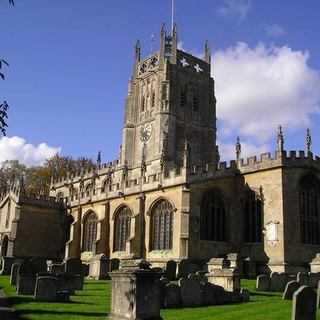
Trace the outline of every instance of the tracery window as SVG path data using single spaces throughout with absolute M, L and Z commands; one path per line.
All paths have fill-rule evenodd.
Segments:
M 114 227 L 114 250 L 115 252 L 120 251 L 126 251 L 126 244 L 129 238 L 130 238 L 131 218 L 131 211 L 128 207 L 124 206 L 117 213 L 115 218 Z
M 151 214 L 151 250 L 168 250 L 172 249 L 173 229 L 173 208 L 171 204 L 166 200 L 160 200 L 153 208 Z
M 98 219 L 97 215 L 93 212 L 91 212 L 86 215 L 84 222 L 83 229 L 83 251 L 88 251 L 93 252 L 95 249 L 95 243 L 97 239 L 97 229 Z
M 9 200 L 8 204 L 6 217 L 5 224 L 5 228 L 8 228 L 9 226 L 11 211 L 11 201 Z
M 299 190 L 299 200 L 301 235 L 301 239 L 302 243 L 309 244 L 320 244 L 320 233 L 319 208 L 320 186 L 319 182 L 317 178 L 311 175 L 310 175 L 303 178 L 300 183 Z
M 91 196 L 92 184 L 88 184 L 86 187 L 85 191 L 85 195 L 86 197 L 90 197 Z
M 204 195 L 202 201 L 201 205 L 200 220 L 200 239 L 210 241 L 226 241 L 226 212 L 224 203 L 221 192 L 218 190 L 211 190 Z
M 156 96 L 154 90 L 152 93 L 151 103 L 151 107 L 154 108 L 155 106 Z
M 262 221 L 263 217 L 262 212 L 263 207 L 262 205 L 262 201 L 259 196 L 255 192 L 251 190 L 247 190 L 245 195 L 244 208 L 244 220 L 245 224 L 244 229 L 244 236 L 245 242 L 256 243 L 260 243 L 262 240 Z

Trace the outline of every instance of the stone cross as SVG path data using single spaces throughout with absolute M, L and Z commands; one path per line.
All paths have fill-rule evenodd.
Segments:
M 187 61 L 185 57 L 180 61 L 183 67 L 188 67 L 190 65 Z
M 194 67 L 197 73 L 202 72 L 203 72 L 203 70 L 199 65 L 199 64 L 195 65 Z

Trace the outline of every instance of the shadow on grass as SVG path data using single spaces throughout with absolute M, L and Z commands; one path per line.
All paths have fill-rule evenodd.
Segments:
M 254 292 L 250 292 L 250 296 L 256 296 L 271 297 L 281 297 L 281 295 L 280 294 L 270 293 L 262 293 Z
M 84 316 L 89 319 L 90 317 L 94 318 L 95 317 L 102 317 L 106 318 L 108 315 L 108 313 L 100 312 L 82 312 L 62 311 L 41 310 L 22 310 L 24 309 L 17 311 L 18 316 L 20 320 L 22 320 L 27 319 L 23 316 L 32 315 L 57 315 L 61 316 L 64 320 L 63 316 Z

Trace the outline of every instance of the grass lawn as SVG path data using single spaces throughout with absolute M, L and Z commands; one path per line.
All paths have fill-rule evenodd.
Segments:
M 71 297 L 71 303 L 43 303 L 35 302 L 31 296 L 16 296 L 15 291 L 9 284 L 9 278 L 4 276 L 0 276 L 0 285 L 5 291 L 14 306 L 19 313 L 22 319 L 35 320 L 99 320 L 106 319 L 106 315 L 110 311 L 111 285 L 110 281 L 86 281 L 84 290 L 77 292 L 77 295 Z M 164 320 L 207 320 L 211 319 L 218 320 L 291 320 L 291 301 L 282 301 L 281 294 L 273 293 L 264 293 L 255 291 L 255 281 L 249 280 L 242 280 L 242 286 L 250 290 L 251 295 L 251 299 L 250 303 L 197 308 L 162 310 L 161 314 Z M 320 320 L 320 311 L 316 319 Z

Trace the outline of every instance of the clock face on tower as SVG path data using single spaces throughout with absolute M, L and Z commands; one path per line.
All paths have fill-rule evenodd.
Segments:
M 150 124 L 146 124 L 146 125 L 141 127 L 140 132 L 140 140 L 145 143 L 148 142 L 151 137 L 152 133 L 152 125 Z

